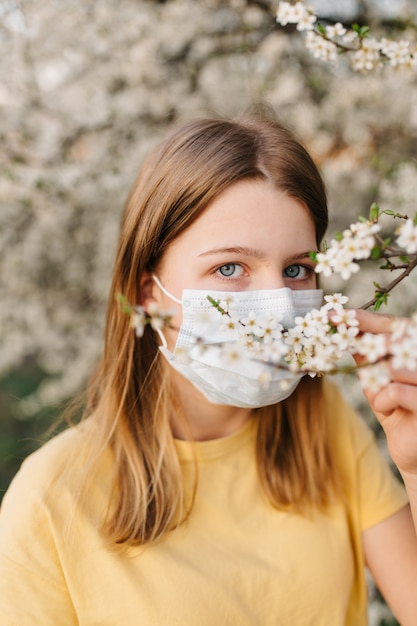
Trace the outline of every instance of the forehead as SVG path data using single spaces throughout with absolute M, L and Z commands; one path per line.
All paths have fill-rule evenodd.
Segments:
M 284 245 L 286 240 L 310 240 L 310 249 L 315 248 L 315 226 L 311 213 L 303 203 L 289 196 L 284 192 L 275 188 L 267 181 L 253 181 L 245 180 L 232 185 L 214 199 L 197 219 L 172 242 L 173 247 L 183 246 L 190 249 L 201 244 L 214 244 L 228 246 L 238 245 L 252 247 L 275 238 L 276 245 Z

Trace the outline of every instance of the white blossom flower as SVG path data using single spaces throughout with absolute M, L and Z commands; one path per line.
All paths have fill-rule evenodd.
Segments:
M 146 314 L 142 306 L 136 306 L 133 313 L 131 317 L 131 326 L 134 328 L 136 336 L 139 338 L 143 336 L 144 331 L 146 323 Z
M 285 379 L 284 379 L 279 382 L 279 386 L 282 391 L 286 391 L 289 390 L 291 383 L 289 380 Z
M 290 24 L 297 24 L 297 29 L 301 31 L 304 30 L 311 30 L 317 19 L 315 15 L 305 7 L 304 2 L 298 2 L 293 5 L 288 2 L 280 2 L 276 14 L 276 21 L 283 26 Z
M 341 39 L 341 43 L 344 45 L 348 45 L 349 46 L 353 44 L 357 44 L 359 37 L 357 33 L 353 30 L 347 30 L 347 32 L 343 35 Z
M 258 377 L 258 381 L 262 387 L 266 388 L 268 387 L 270 383 L 272 378 L 272 374 L 271 369 L 265 368 L 259 373 Z
M 223 294 L 221 299 L 218 300 L 218 306 L 219 312 L 221 308 L 225 312 L 223 313 L 228 313 L 230 308 L 230 306 L 233 302 L 234 298 L 232 293 L 226 293 L 224 294 Z
M 302 316 L 296 316 L 294 320 L 295 325 L 292 330 L 301 332 L 308 335 L 309 330 L 311 325 L 311 313 L 309 312 Z
M 243 328 L 243 332 L 246 336 L 250 337 L 256 336 L 260 337 L 260 328 L 258 322 L 255 315 L 252 310 L 247 317 L 241 319 L 241 324 Z
M 197 323 L 206 325 L 210 324 L 213 320 L 213 318 L 208 312 L 203 310 L 203 311 L 196 312 L 196 314 L 195 318 Z M 217 323 L 216 326 L 217 328 Z
M 238 333 L 241 329 L 242 325 L 239 319 L 236 315 L 223 315 L 221 323 L 219 325 L 221 331 L 226 333 L 233 334 Z
M 281 1 L 278 6 L 276 17 L 276 21 L 283 26 L 285 26 L 289 23 L 293 23 L 294 15 L 293 5 L 288 2 Z
M 317 330 L 313 334 L 316 336 L 322 336 L 325 331 L 323 330 L 329 328 L 329 323 L 328 310 L 326 306 L 323 306 L 319 309 L 314 309 L 308 314 L 311 318 L 313 324 L 315 325 Z
M 344 323 L 340 323 L 337 327 L 337 333 L 332 334 L 332 343 L 338 346 L 341 351 L 346 351 L 353 346 L 352 340 L 359 332 L 358 328 L 353 326 L 349 326 Z
M 396 341 L 404 337 L 407 333 L 410 323 L 410 321 L 406 319 L 394 318 L 391 324 L 392 324 L 391 341 L 395 342 Z
M 375 364 L 377 365 L 372 365 L 359 369 L 358 375 L 363 388 L 373 393 L 375 393 L 390 383 L 390 375 L 387 366 L 383 364 Z
M 409 319 L 393 319 L 392 323 L 391 344 L 392 365 L 394 369 L 406 369 L 414 372 L 417 368 L 417 315 L 415 314 Z
M 248 334 L 242 331 L 239 335 L 239 339 L 246 350 L 251 352 L 254 356 L 255 359 L 257 356 L 262 354 L 263 346 L 261 342 L 258 337 L 252 334 Z
M 368 220 L 366 221 L 359 221 L 351 224 L 349 228 L 351 232 L 354 236 L 365 238 L 375 234 L 381 230 L 381 225 L 377 222 L 373 222 Z
M 165 328 L 165 321 L 163 317 L 159 316 L 153 316 L 151 319 L 150 323 L 151 327 L 155 330 L 161 330 Z
M 408 218 L 398 229 L 397 233 L 398 237 L 396 242 L 398 246 L 404 249 L 409 254 L 413 254 L 417 252 L 417 225 L 414 224 L 414 219 Z
M 381 334 L 378 335 L 370 333 L 364 333 L 358 340 L 355 347 L 357 353 L 366 357 L 366 360 L 370 363 L 375 363 L 388 354 L 387 342 L 385 336 Z
M 374 237 L 345 237 L 341 243 L 341 255 L 347 255 L 352 259 L 361 260 L 369 258 L 370 253 L 374 245 Z
M 358 50 L 352 53 L 350 58 L 352 67 L 355 71 L 365 72 L 373 70 L 381 63 L 380 58 L 379 44 L 376 39 L 369 38 L 362 41 L 361 48 Z
M 320 352 L 308 358 L 304 364 L 301 369 L 312 373 L 319 373 L 323 372 L 328 371 L 329 367 L 329 362 L 326 357 L 325 353 Z
M 186 364 L 190 362 L 190 357 L 187 349 L 182 347 L 176 347 L 174 350 L 174 355 L 177 362 L 184 364 Z
M 246 353 L 242 345 L 237 342 L 226 342 L 221 348 L 221 352 L 220 356 L 222 360 L 226 363 L 231 364 L 235 364 L 247 359 Z
M 320 35 L 310 30 L 307 34 L 305 43 L 307 48 L 311 53 L 314 57 L 324 61 L 332 61 L 336 60 L 337 56 L 337 46 L 332 42 L 325 39 Z
M 396 67 L 409 64 L 411 59 L 410 42 L 403 40 L 397 42 L 384 38 L 380 42 L 380 49 L 383 54 L 387 57 L 391 66 Z
M 291 346 L 293 353 L 294 351 L 294 356 L 288 355 L 289 359 L 293 358 L 300 353 L 303 349 L 304 344 L 303 339 L 304 341 L 304 336 L 303 329 L 299 326 L 294 328 L 290 328 L 285 335 L 284 342 L 289 346 Z
M 258 336 L 263 339 L 263 343 L 270 343 L 274 339 L 281 339 L 282 335 L 283 327 L 280 323 L 277 317 L 268 316 L 268 317 L 264 319 L 259 321 L 258 326 Z
M 175 314 L 175 310 L 171 310 L 167 311 L 162 310 L 156 302 L 152 302 L 149 306 L 147 312 L 150 319 L 150 323 L 151 327 L 155 330 L 161 330 L 169 325 L 173 315 Z
M 325 33 L 327 37 L 332 38 L 336 38 L 343 37 L 346 33 L 347 32 L 345 27 L 339 22 L 338 22 L 333 25 L 327 25 L 325 28 Z
M 317 20 L 316 16 L 308 11 L 309 10 L 305 10 L 300 16 L 297 23 L 297 30 L 302 31 L 307 31 L 312 32 L 314 25 Z
M 348 310 L 344 309 L 342 310 L 338 310 L 332 314 L 331 319 L 332 323 L 337 325 L 341 324 L 345 324 L 347 326 L 358 326 L 359 324 L 357 319 L 355 310 Z
M 417 345 L 409 341 L 407 337 L 400 342 L 392 344 L 391 348 L 392 360 L 392 365 L 393 369 L 405 369 L 411 371 L 415 371 L 417 368 Z
M 343 280 L 349 280 L 352 274 L 359 272 L 360 268 L 359 264 L 354 262 L 351 258 L 344 258 L 341 256 L 335 260 L 334 265 L 334 271 L 339 274 Z
M 349 299 L 348 297 L 340 293 L 332 293 L 334 294 L 324 295 L 324 299 L 326 303 L 324 306 L 327 310 L 339 310 L 344 307 L 342 306 L 347 303 Z
M 331 255 L 326 252 L 319 252 L 316 256 L 317 264 L 315 267 L 315 273 L 322 273 L 325 277 L 329 277 L 333 272 L 333 265 Z
M 281 340 L 274 340 L 262 345 L 262 358 L 267 362 L 276 364 L 286 359 L 289 351 L 288 346 Z
M 283 1 L 279 3 L 278 9 L 276 14 L 276 18 L 277 22 L 284 26 L 288 24 L 296 24 L 303 14 L 305 10 L 305 8 L 301 2 L 297 2 L 296 4 L 292 4 L 288 2 Z

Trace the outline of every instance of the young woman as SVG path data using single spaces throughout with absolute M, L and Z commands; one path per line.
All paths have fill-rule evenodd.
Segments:
M 252 373 L 193 354 L 193 342 L 207 294 L 232 293 L 244 313 L 267 311 L 293 321 L 294 313 L 317 306 L 321 298 L 309 252 L 317 248 L 327 226 L 326 196 L 321 178 L 309 155 L 295 137 L 274 120 L 253 113 L 235 120 L 201 119 L 181 127 L 150 153 L 135 182 L 125 209 L 109 301 L 104 356 L 90 387 L 89 417 L 78 426 L 66 430 L 25 461 L 4 499 L 0 520 L 0 621 L 2 626 L 155 625 L 361 626 L 367 623 L 365 566 L 369 567 L 383 595 L 403 625 L 415 626 L 417 615 L 417 540 L 407 499 L 417 512 L 417 375 L 395 371 L 392 382 L 368 399 L 385 431 L 391 455 L 403 477 L 408 497 L 381 457 L 370 431 L 345 403 L 335 387 L 319 378 L 277 377 L 265 388 Z M 169 328 L 155 330 L 149 325 L 138 338 L 116 298 L 119 293 L 148 311 L 176 309 Z M 361 331 L 390 334 L 390 318 L 358 311 Z M 178 359 L 180 347 L 191 350 L 192 359 Z

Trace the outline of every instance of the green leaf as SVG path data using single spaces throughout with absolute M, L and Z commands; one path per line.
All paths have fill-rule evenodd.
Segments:
M 312 261 L 317 262 L 317 256 L 318 252 L 316 251 L 313 251 L 309 252 L 309 257 Z
M 338 241 L 342 241 L 343 239 L 343 234 L 341 232 L 337 232 L 335 235 L 335 239 Z
M 369 221 L 373 222 L 377 221 L 379 217 L 380 211 L 379 205 L 375 202 L 371 204 L 371 205 L 369 213 Z
M 376 301 L 373 307 L 375 311 L 378 311 L 381 307 L 382 305 L 386 305 L 388 301 L 388 299 L 389 293 L 386 292 L 382 293 L 377 291 L 375 294 Z
M 388 209 L 385 210 L 381 213 L 395 218 L 404 219 L 408 219 L 407 215 L 401 214 L 395 211 Z
M 361 39 L 365 38 L 369 35 L 370 29 L 368 25 L 361 26 L 355 23 L 356 24 L 352 24 L 352 30 L 358 34 L 358 35 Z
M 326 35 L 326 31 L 323 25 L 319 22 L 317 22 L 316 25 L 317 30 L 319 33 L 320 34 L 324 36 Z
M 380 266 L 379 269 L 384 270 L 391 270 L 392 268 L 392 263 L 388 260 L 386 260 L 385 264 Z
M 378 246 L 374 246 L 372 249 L 370 257 L 371 260 L 377 260 L 380 258 L 381 258 L 382 253 L 379 247 Z
M 131 314 L 134 310 L 134 308 L 129 302 L 124 294 L 122 294 L 118 293 L 117 295 L 116 293 L 116 299 L 119 303 L 121 305 L 121 309 L 123 313 Z
M 220 300 L 217 300 L 212 297 L 209 295 L 207 295 L 207 299 L 213 307 L 217 310 L 223 315 L 228 315 L 227 311 L 221 307 L 220 302 Z

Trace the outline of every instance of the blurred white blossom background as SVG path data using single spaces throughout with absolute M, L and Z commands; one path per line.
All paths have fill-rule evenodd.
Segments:
M 41 408 L 70 398 L 81 389 L 101 353 L 105 309 L 121 212 L 131 184 L 146 153 L 173 124 L 203 114 L 233 115 L 256 101 L 267 101 L 308 146 L 325 177 L 329 193 L 331 214 L 330 234 L 345 228 L 360 215 L 366 215 L 373 200 L 382 207 L 413 214 L 417 209 L 417 72 L 387 68 L 365 74 L 353 73 L 343 55 L 333 65 L 313 58 L 294 26 L 282 27 L 274 20 L 278 2 L 267 0 L 66 0 L 0 0 L 0 363 L 0 378 L 9 376 L 29 360 L 42 370 L 42 381 L 36 391 L 16 399 L 14 415 L 22 419 L 34 415 Z M 323 22 L 366 23 L 376 35 L 416 42 L 417 4 L 412 0 L 310 0 L 309 4 Z M 383 281 L 372 265 L 345 285 L 333 276 L 325 285 L 330 292 L 343 288 L 354 306 L 362 304 L 373 295 L 373 280 Z M 411 275 L 390 298 L 389 311 L 408 314 L 417 308 L 417 277 Z M 386 613 L 383 605 L 376 603 L 370 607 L 375 625 Z M 362 396 L 355 390 L 356 406 L 362 408 Z
M 104 312 L 121 211 L 132 180 L 146 152 L 171 125 L 196 115 L 216 113 L 229 116 L 262 99 L 273 105 L 280 117 L 302 137 L 320 166 L 328 186 L 331 208 L 331 231 L 347 226 L 358 214 L 366 214 L 373 200 L 393 209 L 414 212 L 416 194 L 417 72 L 386 69 L 366 75 L 351 72 L 347 63 L 328 64 L 312 58 L 298 33 L 275 24 L 276 2 L 175 0 L 163 2 L 140 0 L 103 0 L 95 2 L 40 0 L 4 0 L 0 2 L 1 85 L 0 108 L 2 140 L 0 194 L 0 373 L 4 374 L 18 367 L 28 357 L 35 359 L 46 375 L 36 394 L 20 404 L 20 411 L 29 415 L 41 404 L 49 404 L 71 396 L 82 386 L 100 354 Z M 374 31 L 415 41 L 417 8 L 411 0 L 331 3 L 324 0 L 310 3 L 322 20 L 366 21 Z M 364 302 L 372 291 L 372 278 L 364 271 L 346 287 L 353 304 Z M 417 293 L 416 280 L 410 277 L 391 306 L 413 310 Z M 336 278 L 328 288 L 338 287 Z

